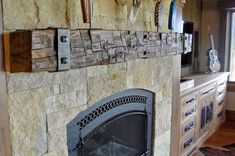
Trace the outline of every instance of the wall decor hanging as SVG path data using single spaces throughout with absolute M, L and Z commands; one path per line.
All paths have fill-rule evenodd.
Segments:
M 134 22 L 138 14 L 138 11 L 141 5 L 141 0 L 133 0 L 133 5 L 129 16 L 129 20 L 132 22 Z
M 172 0 L 170 6 L 169 16 L 168 25 L 168 29 L 173 30 L 175 29 L 176 25 L 176 20 L 177 8 L 176 1 L 174 0 Z
M 163 22 L 163 18 L 164 4 L 164 0 L 159 0 L 156 2 L 155 9 L 154 18 L 155 22 L 155 26 L 159 27 L 160 26 L 161 26 Z
M 86 23 L 91 23 L 91 22 L 93 18 L 93 4 L 92 0 L 81 0 L 81 4 L 83 17 L 83 22 Z
M 208 51 L 209 63 L 208 61 L 209 70 L 214 73 L 217 72 L 219 72 L 221 68 L 220 62 L 218 58 L 218 53 L 215 48 L 213 35 L 211 30 L 210 26 L 207 26 L 207 28 L 208 34 L 210 39 L 211 47 Z

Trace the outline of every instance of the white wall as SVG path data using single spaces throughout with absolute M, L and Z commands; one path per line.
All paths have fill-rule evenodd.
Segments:
M 202 17 L 201 33 L 201 37 L 200 58 L 200 70 L 202 71 L 206 71 L 207 69 L 206 53 L 211 46 L 206 27 L 209 25 L 211 27 L 214 37 L 215 49 L 218 50 L 219 48 L 219 27 L 220 17 L 220 13 L 217 6 L 218 0 L 203 0 Z
M 226 110 L 235 111 L 235 92 L 227 92 L 226 103 Z

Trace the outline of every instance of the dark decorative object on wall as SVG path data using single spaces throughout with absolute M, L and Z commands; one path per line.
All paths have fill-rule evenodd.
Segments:
M 184 51 L 181 58 L 181 63 L 182 67 L 192 66 L 190 65 L 192 65 L 193 57 L 193 47 L 194 41 L 193 43 L 194 38 L 193 40 L 194 36 L 193 37 L 194 29 L 194 24 L 191 22 L 184 22 L 183 29 L 183 33 L 188 34 L 192 35 L 191 36 L 191 45 L 188 45 L 184 44 Z M 187 49 L 187 46 L 191 46 L 189 47 Z M 187 36 L 189 35 L 184 35 Z M 191 52 L 190 50 L 191 48 Z
M 155 26 L 159 26 L 158 27 L 162 25 L 163 21 L 163 15 L 164 5 L 162 0 L 159 1 L 158 0 L 155 6 L 155 17 L 154 15 L 155 22 Z
M 168 29 L 173 30 L 176 28 L 176 22 L 177 8 L 176 1 L 174 0 L 172 0 L 170 6 L 169 16 L 168 25 Z
M 111 155 L 114 156 L 132 156 L 136 155 L 145 156 L 152 156 L 152 128 L 153 110 L 154 94 L 146 90 L 138 89 L 130 89 L 125 91 L 115 94 L 95 104 L 86 110 L 80 113 L 66 126 L 67 132 L 67 143 L 69 152 L 69 156 L 107 156 Z
M 105 64 L 112 64 L 140 58 L 146 58 L 170 55 L 181 54 L 183 51 L 183 34 L 177 33 L 164 33 L 146 32 L 124 31 L 89 30 L 70 30 L 70 37 L 67 42 L 70 43 L 70 58 L 66 59 L 66 62 L 70 62 L 70 69 L 80 68 L 89 66 Z M 10 72 L 27 72 L 50 71 L 57 71 L 58 67 L 58 62 L 62 60 L 57 61 L 58 51 L 57 47 L 58 47 L 56 40 L 58 37 L 56 33 L 56 29 L 50 29 L 46 30 L 18 31 L 4 35 L 4 39 L 6 46 L 5 45 L 6 65 Z

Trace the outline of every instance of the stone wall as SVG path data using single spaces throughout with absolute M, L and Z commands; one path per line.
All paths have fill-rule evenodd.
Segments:
M 3 8 L 4 28 L 5 30 L 28 29 L 42 29 L 50 27 L 62 28 L 61 27 L 73 29 L 90 28 L 90 24 L 84 24 L 82 20 L 82 16 L 80 0 L 60 0 L 58 3 L 58 0 L 3 0 Z M 154 0 L 143 0 L 141 5 L 135 22 L 131 22 L 128 18 L 132 8 L 132 0 L 94 0 L 94 18 L 91 24 L 91 28 L 99 28 L 113 30 L 124 30 L 147 31 L 157 31 L 157 28 L 154 23 L 154 13 L 156 1 Z M 168 20 L 169 8 L 171 0 L 165 0 L 164 5 L 164 23 L 159 29 L 160 32 L 165 32 L 169 31 L 167 28 Z M 179 14 L 181 14 L 181 0 L 177 0 L 178 5 L 179 9 Z
M 42 72 L 38 73 L 26 73 L 8 74 L 7 77 L 8 82 L 7 85 L 9 97 L 9 109 L 12 147 L 13 156 L 64 156 L 68 155 L 66 143 L 67 139 L 66 134 L 66 124 L 70 122 L 78 113 L 86 109 L 93 104 L 98 101 L 117 92 L 130 88 L 143 88 L 152 91 L 156 94 L 155 109 L 154 144 L 154 156 L 165 156 L 169 155 L 170 149 L 170 139 L 172 91 L 172 84 L 173 56 L 167 56 L 148 59 L 144 59 L 125 62 L 116 64 L 95 66 L 80 69 L 76 69 L 68 71 L 55 73 Z

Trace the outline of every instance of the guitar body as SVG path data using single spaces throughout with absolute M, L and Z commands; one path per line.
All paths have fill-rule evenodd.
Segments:
M 210 72 L 216 73 L 214 72 L 219 72 L 221 68 L 221 67 L 218 57 L 218 52 L 215 50 L 211 50 L 213 49 L 209 50 L 209 58 L 210 60 L 209 65 L 209 69 L 212 71 Z
M 215 49 L 214 43 L 213 36 L 211 32 L 209 25 L 207 28 L 208 29 L 208 33 L 210 38 L 211 46 L 211 48 L 208 53 L 209 59 L 209 63 L 208 63 L 210 71 L 214 73 L 217 72 L 219 72 L 221 68 L 221 67 L 218 57 L 218 53 Z

